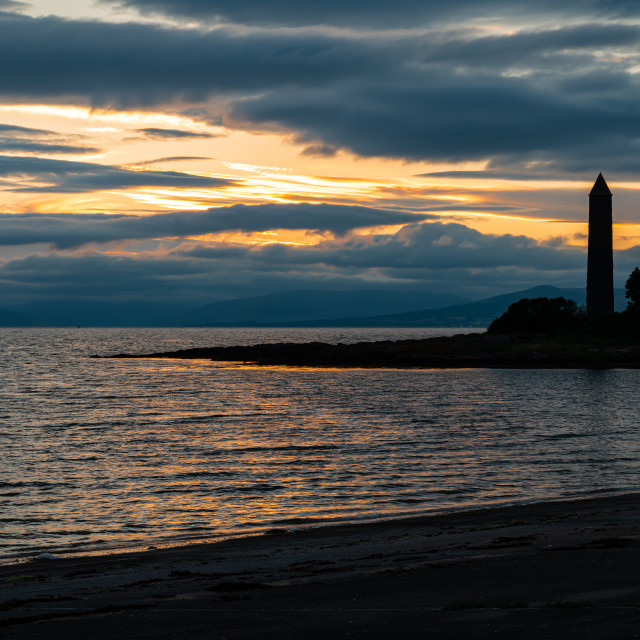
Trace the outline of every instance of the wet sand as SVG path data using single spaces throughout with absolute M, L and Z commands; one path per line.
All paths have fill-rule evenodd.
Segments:
M 293 531 L 280 530 L 261 536 L 186 547 L 95 557 L 35 561 L 0 569 L 0 633 L 5 639 L 170 638 L 475 638 L 575 638 L 640 638 L 640 493 L 620 496 L 509 507 L 374 523 Z

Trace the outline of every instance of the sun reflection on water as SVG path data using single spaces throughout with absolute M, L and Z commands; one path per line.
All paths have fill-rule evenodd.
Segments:
M 640 371 L 421 370 L 320 370 L 280 367 L 250 367 L 199 360 L 89 360 L 90 353 L 222 343 L 290 338 L 347 340 L 357 330 L 327 330 L 325 337 L 303 330 L 282 330 L 256 337 L 257 332 L 210 330 L 159 330 L 78 330 L 0 331 L 1 344 L 13 370 L 0 391 L 4 422 L 1 495 L 7 510 L 1 517 L 7 554 L 32 553 L 34 549 L 64 550 L 157 544 L 262 530 L 270 527 L 331 522 L 519 500 L 540 499 L 635 488 L 637 482 L 640 414 L 632 401 Z

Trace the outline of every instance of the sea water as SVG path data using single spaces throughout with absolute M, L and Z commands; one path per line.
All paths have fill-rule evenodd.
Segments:
M 452 329 L 9 329 L 0 332 L 0 562 L 41 553 L 81 553 L 174 544 L 263 531 L 512 502 L 584 496 L 638 489 L 640 474 L 640 370 L 554 370 L 480 369 L 438 370 L 330 369 L 246 366 L 202 360 L 91 360 L 90 355 L 158 351 L 191 347 L 290 341 L 352 342 L 362 340 L 417 338 L 460 332 Z

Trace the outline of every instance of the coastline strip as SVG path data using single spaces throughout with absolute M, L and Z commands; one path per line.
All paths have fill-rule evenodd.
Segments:
M 110 638 L 115 633 L 135 638 L 211 637 L 212 629 L 224 638 L 293 637 L 399 637 L 428 631 L 433 638 L 538 637 L 624 637 L 640 624 L 640 588 L 636 570 L 640 556 L 640 494 L 546 502 L 296 531 L 277 530 L 262 536 L 226 540 L 222 542 L 99 557 L 45 560 L 0 569 L 0 624 L 5 638 Z
M 130 359 L 135 358 L 178 359 L 205 359 L 220 362 L 234 362 L 255 365 L 272 366 L 277 365 L 328 368 L 601 368 L 640 368 L 640 345 L 626 345 L 603 343 L 520 341 L 512 336 L 486 334 L 461 334 L 447 337 L 394 341 L 362 342 L 351 344 L 331 344 L 318 342 L 257 344 L 249 346 L 208 347 L 142 354 L 123 353 L 107 356 L 94 355 L 93 358 Z

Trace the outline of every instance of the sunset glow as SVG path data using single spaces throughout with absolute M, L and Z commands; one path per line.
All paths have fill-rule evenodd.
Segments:
M 597 77 L 623 78 L 633 86 L 638 76 L 633 19 L 594 19 L 590 10 L 554 21 L 531 5 L 520 16 L 500 9 L 480 15 L 470 4 L 460 14 L 409 10 L 390 25 L 372 8 L 357 20 L 347 11 L 307 19 L 278 13 L 266 21 L 258 6 L 252 19 L 228 7 L 213 17 L 186 4 L 169 12 L 164 0 L 86 1 L 79 3 L 6 3 L 0 26 L 34 48 L 43 47 L 47 58 L 66 60 L 52 85 L 18 49 L 11 52 L 14 64 L 0 96 L 0 180 L 5 224 L 12 229 L 0 251 L 0 268 L 9 274 L 3 298 L 9 306 L 17 304 L 39 271 L 25 277 L 23 266 L 36 259 L 62 266 L 71 296 L 75 260 L 91 261 L 109 289 L 107 260 L 126 255 L 140 269 L 160 259 L 169 284 L 172 271 L 193 270 L 206 290 L 191 303 L 228 297 L 225 273 L 239 269 L 244 278 L 231 297 L 296 287 L 356 288 L 382 282 L 432 291 L 454 291 L 468 299 L 541 284 L 583 288 L 589 188 L 601 170 L 614 192 L 616 286 L 635 265 L 640 229 L 637 196 L 640 186 L 629 158 L 637 157 L 635 133 L 623 117 L 629 97 L 621 85 L 599 90 Z M 132 276 L 126 281 L 146 296 L 166 298 L 173 284 L 153 292 Z M 432 249 L 441 237 L 450 238 L 446 263 Z M 269 250 L 269 270 L 255 266 L 254 259 Z M 286 262 L 277 265 L 273 246 L 286 248 Z M 597 104 L 589 98 L 595 90 L 608 98 Z M 558 86 L 577 87 L 561 99 Z M 33 290 L 47 291 L 44 281 Z

